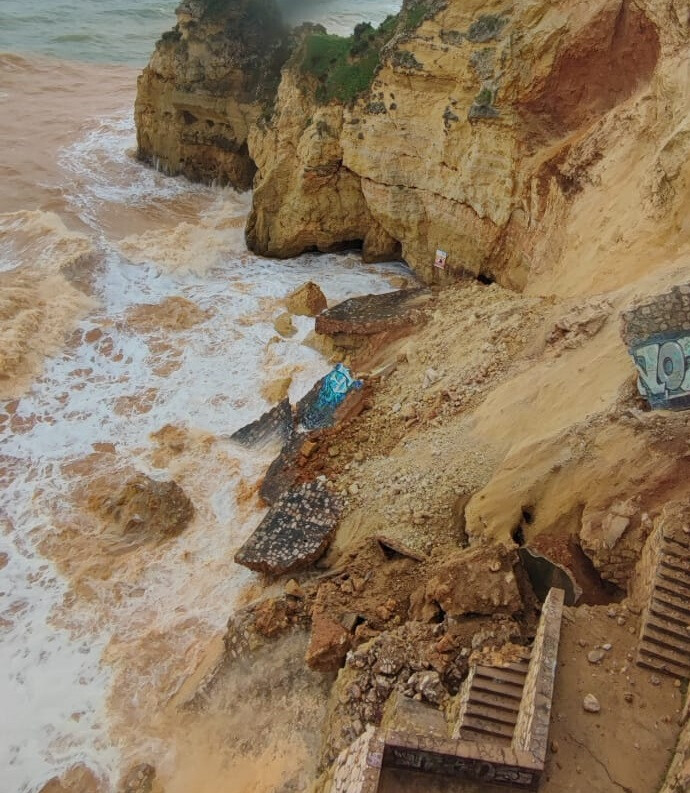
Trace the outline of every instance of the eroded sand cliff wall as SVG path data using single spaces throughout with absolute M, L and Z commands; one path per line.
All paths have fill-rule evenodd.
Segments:
M 259 253 L 282 257 L 361 242 L 370 259 L 400 255 L 426 280 L 449 280 L 463 273 L 486 276 L 512 288 L 565 293 L 589 293 L 620 285 L 666 258 L 682 217 L 682 186 L 688 178 L 688 11 L 686 2 L 600 0 L 585 4 L 534 1 L 514 3 L 454 0 L 446 3 L 406 2 L 397 22 L 386 28 L 371 88 L 353 101 L 325 100 L 297 42 L 269 111 L 244 101 L 240 83 L 213 83 L 199 66 L 194 90 L 186 95 L 187 108 L 173 89 L 191 62 L 183 57 L 195 41 L 197 64 L 219 63 L 227 54 L 218 43 L 236 34 L 232 18 L 219 30 L 200 17 L 192 34 L 185 31 L 186 17 L 180 16 L 183 40 L 160 45 L 139 87 L 140 151 L 171 152 L 166 161 L 194 178 L 209 178 L 215 169 L 207 163 L 230 160 L 223 173 L 242 190 L 255 166 L 253 210 L 247 226 L 247 242 Z M 198 121 L 162 123 L 161 119 L 187 113 L 198 119 L 210 93 L 224 108 L 242 153 L 227 154 L 207 134 L 203 144 L 190 142 Z M 449 252 L 445 274 L 432 268 L 436 248 Z M 600 245 L 606 244 L 611 262 L 602 273 Z M 617 214 L 628 221 L 615 229 L 610 221 L 614 202 Z M 650 226 L 657 238 L 650 246 Z

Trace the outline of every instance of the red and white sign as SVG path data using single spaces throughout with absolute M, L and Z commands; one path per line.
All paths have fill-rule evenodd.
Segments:
M 448 254 L 445 251 L 438 249 L 435 256 L 434 266 L 440 269 L 445 269 Z

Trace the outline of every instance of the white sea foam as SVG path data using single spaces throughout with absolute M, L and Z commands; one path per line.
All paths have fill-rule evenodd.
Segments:
M 296 371 L 291 397 L 299 398 L 329 367 L 316 352 L 300 343 L 314 322 L 300 318 L 296 337 L 276 340 L 271 321 L 281 311 L 280 298 L 308 279 L 318 282 L 330 300 L 391 289 L 383 275 L 401 270 L 396 266 L 364 266 L 355 254 L 304 256 L 285 263 L 261 259 L 244 251 L 238 220 L 246 210 L 246 198 L 162 176 L 132 161 L 133 129 L 128 116 L 103 121 L 62 154 L 67 198 L 91 228 L 104 262 L 94 284 L 101 306 L 80 322 L 81 340 L 47 361 L 41 377 L 19 403 L 15 419 L 27 422 L 20 432 L 5 431 L 0 440 L 10 473 L 2 501 L 6 530 L 0 536 L 0 549 L 9 555 L 9 563 L 0 573 L 0 615 L 11 621 L 0 644 L 0 699 L 3 703 L 0 751 L 4 790 L 36 791 L 47 777 L 80 760 L 114 780 L 121 757 L 132 758 L 148 748 L 170 764 L 170 748 L 140 730 L 135 736 L 119 728 L 116 745 L 112 733 L 112 707 L 106 711 L 106 699 L 122 681 L 121 666 L 137 656 L 129 648 L 146 648 L 147 636 L 165 637 L 168 657 L 128 670 L 128 691 L 116 689 L 112 700 L 125 702 L 134 723 L 174 685 L 201 640 L 222 628 L 249 573 L 231 562 L 234 551 L 261 518 L 261 512 L 240 509 L 235 498 L 240 479 L 255 480 L 270 458 L 240 452 L 221 439 L 174 471 L 195 503 L 197 518 L 175 542 L 138 549 L 136 559 L 115 570 L 107 582 L 95 582 L 93 599 L 67 598 L 69 585 L 37 550 L 40 542 L 76 510 L 69 500 L 75 481 L 61 466 L 90 454 L 95 443 L 114 443 L 117 463 L 127 463 L 157 478 L 169 478 L 170 471 L 152 467 L 150 434 L 169 423 L 216 436 L 225 435 L 255 418 L 269 406 L 258 396 L 261 383 L 287 368 Z M 128 310 L 143 303 L 155 304 L 170 296 L 181 296 L 210 311 L 208 320 L 180 332 L 135 329 L 127 320 Z M 168 201 L 167 232 L 154 229 L 130 236 L 128 244 L 110 236 L 100 221 L 123 207 L 139 209 L 150 218 L 153 206 Z M 148 412 L 118 410 L 119 399 L 155 389 Z M 185 257 L 209 257 L 203 268 L 178 266 Z M 86 342 L 86 333 L 97 328 L 105 335 L 96 341 Z M 177 367 L 164 374 L 160 368 L 167 358 Z M 87 523 L 95 519 L 74 513 L 74 520 Z M 101 661 L 108 647 L 108 665 Z

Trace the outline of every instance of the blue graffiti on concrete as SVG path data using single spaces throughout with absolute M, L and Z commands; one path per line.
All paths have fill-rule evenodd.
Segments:
M 638 372 L 638 389 L 641 395 L 647 398 L 652 408 L 662 408 L 674 410 L 690 408 L 690 336 L 679 336 L 675 338 L 667 338 L 657 341 L 647 340 L 634 346 L 631 350 Z
M 322 379 L 321 386 L 315 399 L 306 409 L 303 415 L 302 422 L 306 429 L 320 429 L 331 425 L 334 419 L 335 410 L 343 402 L 350 391 L 362 389 L 363 381 L 354 379 L 349 369 L 342 364 L 337 364 L 332 371 Z

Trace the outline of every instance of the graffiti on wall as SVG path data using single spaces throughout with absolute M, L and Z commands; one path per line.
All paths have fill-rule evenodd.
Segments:
M 676 285 L 668 292 L 652 296 L 645 302 L 632 306 L 622 313 L 622 337 L 636 365 L 638 373 L 638 388 L 642 396 L 646 397 L 652 407 L 676 410 L 690 408 L 690 284 Z
M 641 395 L 647 398 L 652 408 L 661 408 L 674 410 L 690 408 L 690 334 L 686 331 L 682 331 L 674 338 L 650 340 L 639 343 L 630 349 L 638 371 L 638 389 Z
M 498 759 L 491 761 L 417 750 L 407 747 L 386 747 L 384 761 L 384 766 L 410 769 L 449 776 L 459 776 L 473 780 L 495 784 L 508 784 L 520 787 L 531 788 L 539 776 L 534 770 L 504 764 Z

